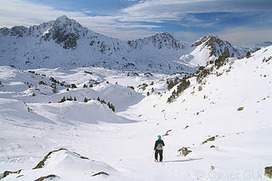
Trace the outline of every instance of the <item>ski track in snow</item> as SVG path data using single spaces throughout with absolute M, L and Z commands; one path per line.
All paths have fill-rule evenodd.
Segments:
M 127 72 L 97 68 L 77 68 L 72 70 L 52 69 L 33 69 L 34 73 L 9 67 L 0 67 L 0 79 L 2 84 L 0 91 L 0 173 L 9 170 L 13 171 L 24 169 L 21 173 L 8 175 L 2 180 L 34 180 L 41 176 L 56 174 L 64 180 L 175 180 L 267 180 L 263 175 L 264 167 L 271 165 L 272 151 L 270 144 L 272 140 L 271 107 L 272 103 L 271 60 L 265 63 L 261 60 L 272 56 L 272 46 L 259 50 L 247 59 L 235 60 L 233 64 L 228 63 L 216 71 L 224 73 L 219 77 L 214 74 L 208 76 L 202 90 L 198 90 L 199 85 L 192 77 L 190 87 L 183 92 L 177 100 L 170 104 L 166 102 L 171 93 L 165 85 L 166 79 L 171 75 L 155 74 L 151 77 L 143 74 L 127 76 Z M 153 148 L 156 138 L 159 133 L 166 144 L 164 151 L 164 163 L 155 163 Z M 61 148 L 69 149 L 52 156 L 52 162 L 48 161 L 45 168 L 36 171 L 31 169 L 49 152 Z M 58 93 L 52 93 L 49 77 L 53 77 L 61 82 L 72 83 L 76 84 L 78 88 L 68 90 L 64 87 L 57 85 Z M 112 112 L 106 104 L 102 104 L 95 99 L 98 97 L 112 103 L 116 108 L 116 113 Z M 186 157 L 178 156 L 178 150 L 182 147 L 188 147 L 192 152 Z M 90 78 L 100 83 L 91 88 L 83 88 L 84 84 L 89 83 Z M 63 96 L 70 97 L 77 97 L 77 101 L 67 101 L 63 103 L 58 103 Z M 92 177 L 94 173 L 99 171 L 110 172 L 109 176 L 104 175 Z M 90 161 L 81 161 L 73 152 L 88 157 Z M 214 135 L 216 140 L 201 144 L 206 140 Z M 143 83 L 148 83 L 146 90 L 137 87 Z M 154 92 L 149 96 L 145 95 L 154 87 Z M 91 99 L 87 104 L 83 102 L 84 97 Z M 65 169 L 73 170 L 70 176 Z M 39 81 L 43 81 L 48 85 L 40 85 Z M 240 107 L 244 107 L 243 111 L 236 111 Z M 26 83 L 31 83 L 30 89 Z M 169 136 L 164 135 L 168 131 Z M 126 86 L 133 86 L 133 89 Z

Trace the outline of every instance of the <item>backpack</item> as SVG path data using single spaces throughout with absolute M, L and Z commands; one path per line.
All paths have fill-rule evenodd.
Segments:
M 159 143 L 156 148 L 158 150 L 163 150 L 163 145 L 160 143 Z

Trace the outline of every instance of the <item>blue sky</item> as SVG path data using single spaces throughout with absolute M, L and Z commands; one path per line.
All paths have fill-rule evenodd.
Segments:
M 272 41 L 272 0 L 0 0 L 0 27 L 11 27 L 17 25 L 29 26 L 56 19 L 58 17 L 65 14 L 70 18 L 74 19 L 86 27 L 92 30 L 106 35 L 124 40 L 134 39 L 155 34 L 155 33 L 167 31 L 182 40 L 191 43 L 197 40 L 204 35 L 211 34 L 217 35 L 222 39 L 229 41 L 233 44 L 239 46 L 248 46 L 266 41 Z

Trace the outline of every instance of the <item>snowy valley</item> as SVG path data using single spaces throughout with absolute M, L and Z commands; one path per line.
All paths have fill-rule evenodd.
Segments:
M 75 21 L 63 16 L 56 20 L 28 28 L 24 27 L 4 28 L 0 29 L 0 177 L 2 181 L 11 180 L 153 180 L 270 180 L 264 173 L 265 167 L 272 166 L 272 122 L 271 118 L 272 92 L 271 74 L 272 64 L 272 46 L 267 46 L 246 55 L 245 51 L 234 47 L 228 42 L 211 35 L 206 36 L 197 41 L 191 46 L 176 39 L 168 33 L 161 33 L 153 36 L 126 42 L 99 34 L 85 28 Z M 157 135 L 161 135 L 165 143 L 163 163 L 155 163 L 153 150 Z

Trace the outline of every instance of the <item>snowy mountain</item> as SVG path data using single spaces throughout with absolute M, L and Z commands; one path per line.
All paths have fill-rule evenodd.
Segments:
M 216 68 L 214 63 L 201 68 L 194 74 L 185 77 L 189 84 L 172 102 L 168 102 L 168 98 L 179 89 L 183 82 L 184 74 L 177 74 L 171 75 L 158 73 L 148 74 L 94 67 L 74 68 L 75 69 L 61 68 L 50 69 L 46 68 L 24 70 L 8 66 L 0 66 L 0 180 L 15 180 L 96 180 L 163 180 L 238 180 L 269 180 L 264 175 L 265 167 L 271 166 L 272 150 L 270 144 L 272 140 L 271 103 L 272 90 L 271 77 L 272 46 L 260 49 L 244 59 L 227 58 L 222 65 Z M 163 163 L 154 163 L 153 147 L 157 135 L 161 135 L 165 142 Z M 169 87 L 169 80 L 178 80 L 176 85 Z M 188 155 L 183 154 L 186 147 Z
M 174 72 L 187 71 L 191 72 L 192 69 L 175 61 L 182 55 L 188 52 L 185 44 L 176 39 L 171 35 L 167 33 L 160 33 L 153 36 L 137 40 L 129 41 L 123 41 L 105 36 L 94 32 L 82 26 L 74 20 L 70 19 L 65 16 L 61 16 L 55 20 L 35 26 L 28 27 L 17 26 L 10 29 L 4 28 L 0 28 L 0 39 L 1 65 L 13 65 L 22 68 L 30 68 L 47 67 L 51 68 L 62 67 L 96 66 L 114 68 L 125 70 L 139 70 L 156 72 L 157 71 L 167 71 Z
M 221 40 L 217 36 L 209 35 L 208 35 L 203 37 L 194 43 L 191 47 L 195 49 L 190 53 L 182 56 L 181 55 L 180 60 L 181 62 L 188 63 L 192 65 L 199 65 L 203 66 L 204 65 L 209 61 L 213 61 L 224 53 L 226 57 L 240 57 L 245 55 L 245 52 L 241 51 L 238 49 L 232 46 L 229 42 Z
M 128 42 L 128 43 L 132 48 L 137 49 L 137 48 L 142 49 L 150 47 L 150 45 L 154 46 L 155 48 L 162 49 L 167 49 L 182 50 L 186 50 L 187 46 L 185 43 L 183 43 L 176 39 L 170 34 L 166 32 L 162 33 L 159 33 L 153 36 L 135 40 L 129 41 Z

